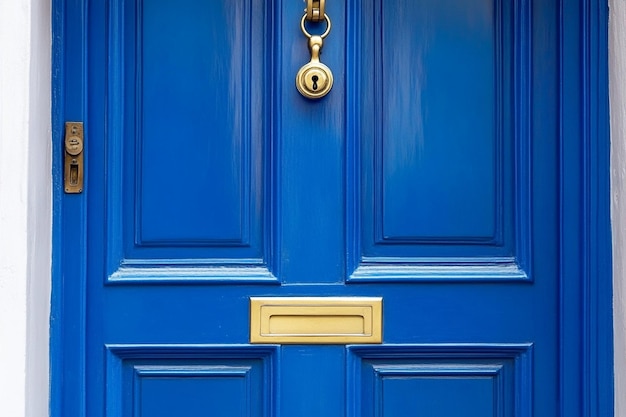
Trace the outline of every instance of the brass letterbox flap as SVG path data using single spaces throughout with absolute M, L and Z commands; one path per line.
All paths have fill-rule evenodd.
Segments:
M 250 297 L 250 343 L 314 344 L 382 343 L 382 297 Z

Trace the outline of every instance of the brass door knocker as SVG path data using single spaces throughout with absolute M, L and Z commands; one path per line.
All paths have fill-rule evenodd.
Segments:
M 296 76 L 296 86 L 299 92 L 305 97 L 311 99 L 318 99 L 323 97 L 331 90 L 333 83 L 333 76 L 331 70 L 324 64 L 320 62 L 319 56 L 323 45 L 323 41 L 330 32 L 331 28 L 331 22 L 328 16 L 324 11 L 325 7 L 325 0 L 307 0 L 307 8 L 304 15 L 301 20 L 300 26 L 303 33 L 308 39 L 308 44 L 311 55 L 311 60 L 300 69 Z M 319 22 L 323 20 L 326 24 L 326 30 L 320 35 L 311 35 L 306 28 L 306 21 Z

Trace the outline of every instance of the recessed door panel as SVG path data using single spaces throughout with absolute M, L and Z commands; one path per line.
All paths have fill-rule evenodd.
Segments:
M 262 348 L 246 349 L 227 347 L 221 348 L 215 347 L 159 345 L 110 345 L 106 347 L 107 369 L 107 410 L 111 415 L 140 417 L 181 415 L 199 417 L 208 415 L 224 417 L 270 417 L 270 403 L 266 401 L 271 386 L 275 384 L 273 368 L 275 360 L 275 349 Z
M 530 395 L 533 345 L 438 345 L 407 346 L 386 348 L 358 347 L 350 350 L 350 367 L 356 377 L 350 382 L 353 396 L 362 400 L 355 404 L 354 415 L 377 417 L 393 415 L 422 416 L 488 416 L 492 417 L 517 416 L 529 416 L 531 401 Z
M 388 0 L 372 5 L 375 13 L 365 12 L 372 24 L 371 31 L 366 20 L 364 34 L 376 34 L 362 43 L 376 45 L 372 69 L 376 108 L 373 113 L 379 124 L 375 137 L 375 192 L 378 205 L 375 215 L 377 227 L 376 242 L 433 240 L 456 241 L 498 241 L 502 231 L 502 219 L 497 218 L 498 206 L 502 205 L 502 192 L 497 181 L 503 165 L 511 168 L 511 160 L 503 160 L 503 133 L 507 132 L 510 145 L 511 132 L 501 118 L 510 111 L 507 99 L 511 94 L 510 64 L 514 46 L 506 32 L 514 27 L 509 4 L 495 0 L 469 2 L 457 1 L 397 2 Z
M 529 205 L 531 196 L 526 178 L 531 174 L 528 161 L 532 137 L 528 129 L 530 86 L 527 76 L 531 30 L 527 16 L 530 2 L 478 1 L 473 3 L 449 1 L 410 2 L 386 0 L 364 2 L 358 9 L 355 31 L 360 49 L 362 79 L 355 86 L 355 95 L 362 97 L 359 136 L 349 151 L 355 167 L 354 195 L 354 218 L 358 219 L 352 250 L 361 252 L 349 267 L 357 269 L 352 278 L 464 278 L 456 266 L 462 266 L 466 278 L 531 279 L 529 255 L 531 245 Z M 415 266 L 408 272 L 393 267 L 397 264 Z
M 258 62 L 259 54 L 253 55 L 250 39 L 262 33 L 262 21 L 257 17 L 251 22 L 252 6 L 243 2 L 223 2 L 200 4 L 193 2 L 147 2 L 138 3 L 136 66 L 130 68 L 130 77 L 137 73 L 138 109 L 138 142 L 140 167 L 138 174 L 138 240 L 140 245 L 157 245 L 171 242 L 175 245 L 221 244 L 246 245 L 249 240 L 250 202 L 255 201 L 250 189 L 251 165 L 250 150 L 253 136 L 258 147 L 261 142 L 260 124 L 256 122 L 252 133 L 251 112 L 261 110 L 252 106 L 250 85 L 259 85 L 263 75 L 256 67 L 253 74 L 250 61 Z M 256 163 L 261 162 L 257 148 Z
M 107 196 L 107 224 L 112 247 L 110 251 L 110 282 L 120 282 L 168 278 L 153 267 L 170 267 L 170 279 L 218 280 L 236 276 L 215 268 L 234 267 L 250 279 L 273 279 L 267 266 L 270 238 L 268 200 L 271 188 L 267 183 L 270 176 L 268 123 L 262 115 L 269 109 L 264 58 L 269 43 L 265 40 L 267 5 L 242 1 L 208 3 L 140 0 L 132 3 L 112 0 L 108 11 L 106 40 L 110 55 L 107 68 L 108 92 L 106 103 L 109 113 L 105 170 L 112 175 Z

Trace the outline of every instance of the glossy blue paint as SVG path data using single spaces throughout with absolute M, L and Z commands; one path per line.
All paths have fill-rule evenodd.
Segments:
M 106 346 L 106 379 L 121 381 L 106 387 L 106 411 L 112 415 L 162 416 L 177 415 L 181 412 L 181 404 L 185 404 L 191 415 L 250 416 L 268 415 L 273 406 L 270 386 L 265 383 L 267 376 L 275 372 L 277 349 L 272 347 L 252 347 L 192 345 L 110 345 Z
M 363 233 L 348 233 L 352 252 L 357 254 L 348 266 L 352 281 L 386 279 L 398 280 L 463 279 L 532 280 L 531 211 L 530 167 L 529 112 L 531 89 L 527 73 L 531 60 L 529 51 L 532 27 L 527 17 L 530 12 L 530 2 L 514 5 L 501 1 L 454 6 L 459 14 L 445 14 L 449 5 L 438 2 L 406 2 L 397 7 L 369 0 L 357 6 L 352 43 L 361 44 L 362 52 L 358 57 L 362 76 L 353 93 L 364 98 L 358 120 L 362 121 L 354 140 L 348 143 L 353 174 L 361 180 L 361 188 L 353 188 L 357 181 L 347 181 L 348 195 L 356 198 L 352 216 Z M 388 31 L 400 34 L 413 33 L 399 47 Z M 410 116 L 401 106 L 418 109 Z M 442 26 L 429 24 L 438 15 Z M 406 59 L 405 65 L 397 65 L 398 56 Z M 374 18 L 367 12 L 381 9 Z M 449 49 L 448 54 L 440 54 L 439 49 Z M 449 164 L 439 164 L 443 157 Z M 450 26 L 457 27 L 458 32 L 451 31 Z
M 383 347 L 357 346 L 348 348 L 348 371 L 352 378 L 348 383 L 348 395 L 355 399 L 349 405 L 347 416 L 409 415 L 496 416 L 508 415 L 523 416 L 532 416 L 533 346 L 529 344 L 473 344 L 463 345 L 429 344 L 425 345 L 388 345 Z
M 513 50 L 502 28 L 511 26 L 510 10 L 503 11 L 501 2 L 488 0 L 465 3 L 452 0 L 419 2 L 375 2 L 363 4 L 364 16 L 363 32 L 372 34 L 366 40 L 374 46 L 374 54 L 364 55 L 364 92 L 373 83 L 375 108 L 370 110 L 374 126 L 365 125 L 363 131 L 367 144 L 375 143 L 374 153 L 367 147 L 364 154 L 374 156 L 374 196 L 365 200 L 374 200 L 375 242 L 443 241 L 449 244 L 455 241 L 501 241 L 503 219 L 498 211 L 503 204 L 502 186 L 505 181 L 503 168 L 513 166 L 506 158 L 502 143 L 513 144 L 503 137 L 508 131 L 504 114 L 511 114 L 506 101 L 512 97 L 504 60 L 509 68 Z M 380 10 L 375 19 L 370 16 L 371 8 Z M 365 131 L 374 133 L 372 141 Z
M 592 0 L 532 1 L 447 1 L 371 0 L 327 3 L 334 29 L 324 43 L 323 60 L 335 74 L 335 86 L 326 98 L 313 103 L 300 96 L 293 83 L 296 72 L 310 57 L 299 27 L 302 4 L 282 1 L 110 0 L 103 2 L 55 0 L 55 235 L 52 366 L 53 417 L 249 415 L 346 416 L 418 415 L 449 416 L 610 416 L 610 287 L 606 83 L 606 4 Z M 249 346 L 249 296 L 292 296 L 382 296 L 384 300 L 384 344 L 373 346 Z M 82 195 L 64 195 L 61 188 L 60 137 L 64 120 L 83 120 L 86 126 L 87 186 Z

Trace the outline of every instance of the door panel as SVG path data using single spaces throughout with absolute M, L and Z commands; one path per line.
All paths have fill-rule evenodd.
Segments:
M 227 417 L 236 416 L 260 416 L 269 415 L 269 403 L 266 399 L 270 396 L 270 386 L 266 385 L 267 375 L 272 373 L 271 349 L 263 348 L 232 349 L 199 347 L 170 347 L 152 345 L 134 346 L 107 346 L 107 380 L 115 382 L 107 386 L 107 415 L 125 415 L 141 417 L 170 415 L 201 416 L 211 415 Z
M 123 236 L 123 242 L 111 242 L 110 281 L 176 279 L 223 279 L 229 276 L 224 265 L 241 267 L 233 278 L 272 279 L 267 263 L 270 230 L 266 216 L 270 187 L 264 183 L 269 176 L 267 127 L 264 115 L 268 110 L 264 57 L 270 45 L 264 38 L 267 8 L 259 2 L 220 2 L 203 4 L 159 1 L 127 2 L 113 0 L 110 5 L 108 19 L 109 83 L 107 107 L 111 128 L 106 138 L 107 172 L 111 173 L 108 198 L 108 236 Z M 164 275 L 156 267 L 168 266 L 170 270 Z
M 261 166 L 262 119 L 250 115 L 262 113 L 263 107 L 251 95 L 259 95 L 259 86 L 263 83 L 262 50 L 257 44 L 252 50 L 251 38 L 261 39 L 264 31 L 262 10 L 240 2 L 216 2 L 203 4 L 175 1 L 169 2 L 143 2 L 137 11 L 136 29 L 127 31 L 124 46 L 136 47 L 135 64 L 127 78 L 132 79 L 136 71 L 137 103 L 130 103 L 128 117 L 137 116 L 135 133 L 138 165 L 137 169 L 136 240 L 139 246 L 158 246 L 169 243 L 175 246 L 247 246 L 253 235 L 258 253 L 261 213 L 250 213 L 251 207 L 259 207 L 262 183 L 250 184 L 250 178 L 263 178 L 258 175 L 251 176 L 251 166 Z
M 387 0 L 363 2 L 357 12 L 355 43 L 361 45 L 359 66 L 362 76 L 355 88 L 355 102 L 360 105 L 359 130 L 349 145 L 349 157 L 354 159 L 360 181 L 348 181 L 349 195 L 357 194 L 354 211 L 347 219 L 362 217 L 358 225 L 361 235 L 348 233 L 348 239 L 355 239 L 350 250 L 362 257 L 352 260 L 352 278 L 381 278 L 530 279 L 530 193 L 528 179 L 532 173 L 528 158 L 531 145 L 528 108 L 532 89 L 527 80 L 530 40 L 529 3 L 512 4 L 506 1 L 448 2 L 408 2 Z
M 531 410 L 532 365 L 531 360 L 532 350 L 530 345 L 516 345 L 486 346 L 468 345 L 464 346 L 422 345 L 424 346 L 378 348 L 358 347 L 350 349 L 353 358 L 348 367 L 356 374 L 354 380 L 350 381 L 356 398 L 361 398 L 350 415 L 368 416 L 395 415 L 420 416 L 424 415 L 443 416 L 475 416 L 532 415 Z
M 380 416 L 558 416 L 559 376 L 559 243 L 558 44 L 556 2 L 367 0 L 347 3 L 329 0 L 326 8 L 334 27 L 324 42 L 322 61 L 334 71 L 335 83 L 330 95 L 319 101 L 307 101 L 295 90 L 294 75 L 311 57 L 299 27 L 303 4 L 279 1 L 113 0 L 88 3 L 88 190 L 82 197 L 87 203 L 86 326 L 87 416 Z M 249 299 L 254 296 L 360 296 L 383 297 L 383 343 L 369 346 L 251 345 Z
M 363 3 L 362 44 L 373 48 L 372 54 L 363 53 L 363 91 L 366 105 L 364 111 L 362 134 L 376 148 L 364 150 L 365 156 L 374 155 L 373 180 L 375 209 L 374 217 L 376 242 L 399 241 L 489 241 L 495 238 L 496 207 L 502 205 L 495 179 L 501 175 L 503 130 L 510 134 L 502 120 L 502 114 L 510 114 L 510 109 L 500 108 L 511 95 L 510 80 L 503 77 L 510 70 L 511 42 L 503 43 L 504 27 L 511 28 L 511 10 L 502 10 L 502 2 L 489 0 L 472 2 L 454 1 L 407 2 L 387 1 Z

